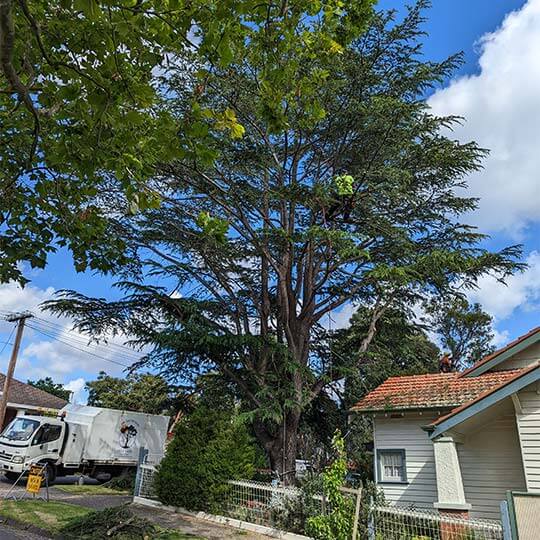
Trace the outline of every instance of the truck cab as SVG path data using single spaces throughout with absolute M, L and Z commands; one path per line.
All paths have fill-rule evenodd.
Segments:
M 55 469 L 54 465 L 59 461 L 67 428 L 66 424 L 62 420 L 41 416 L 19 416 L 14 419 L 0 435 L 0 471 L 4 472 L 9 479 L 15 479 L 33 463 L 49 463 L 49 478 L 53 480 Z

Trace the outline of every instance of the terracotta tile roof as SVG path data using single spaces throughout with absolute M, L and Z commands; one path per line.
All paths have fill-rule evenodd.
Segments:
M 68 402 L 40 389 L 34 387 L 17 380 L 18 379 L 13 379 L 9 390 L 8 399 L 8 403 L 13 404 L 27 405 L 36 407 L 52 409 L 62 409 Z M 4 385 L 5 375 L 0 373 L 0 392 Z
M 484 392 L 491 390 L 507 381 L 523 370 L 517 369 L 503 371 L 489 372 L 476 377 L 462 378 L 459 373 L 443 373 L 409 376 L 401 376 L 391 377 L 353 406 L 350 410 L 364 412 L 394 410 L 407 410 L 433 408 L 454 408 L 475 399 Z
M 536 327 L 525 334 L 519 337 L 515 340 L 509 343 L 505 346 L 497 350 L 491 354 L 481 359 L 474 364 L 469 368 L 460 373 L 460 377 L 465 376 L 479 367 L 500 355 L 505 352 L 514 347 L 523 341 L 536 334 L 540 332 L 540 327 Z
M 539 367 L 539 363 L 535 361 L 535 363 L 526 368 L 514 370 L 509 370 L 505 372 L 498 372 L 501 373 L 513 373 L 513 375 L 481 393 L 473 399 L 468 401 L 453 409 L 445 415 L 440 417 L 430 425 L 435 426 L 450 418 L 474 404 L 480 401 L 514 381 L 535 370 Z M 486 377 L 487 373 L 478 377 L 464 380 L 473 380 L 476 378 Z

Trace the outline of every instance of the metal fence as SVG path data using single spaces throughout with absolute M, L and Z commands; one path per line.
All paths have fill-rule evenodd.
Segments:
M 222 512 L 228 516 L 244 521 L 292 532 L 302 532 L 304 523 L 307 512 L 322 513 L 324 503 L 321 495 L 315 494 L 306 499 L 299 488 L 280 486 L 260 482 L 241 480 L 239 481 L 229 481 L 225 494 Z
M 218 513 L 244 521 L 290 532 L 302 533 L 307 515 L 321 514 L 325 512 L 325 501 L 322 495 L 317 493 L 307 494 L 300 489 L 247 480 L 228 481 L 223 490 L 223 503 Z M 373 540 L 503 540 L 503 530 L 500 522 L 478 519 L 467 519 L 440 514 L 436 511 L 412 509 L 407 507 L 374 505 L 370 508 L 367 524 L 364 513 L 363 524 L 357 538 L 361 540 Z M 157 469 L 154 465 L 142 463 L 139 467 L 135 496 L 151 499 L 156 498 L 152 483 Z M 355 490 L 345 490 L 347 495 L 354 497 Z M 368 504 L 366 500 L 361 504 Z
M 140 497 L 148 499 L 157 499 L 153 486 L 156 469 L 155 465 L 143 463 L 139 465 L 136 480 L 134 494 L 135 497 Z
M 502 526 L 499 522 L 479 519 L 468 519 L 439 514 L 435 511 L 410 509 L 393 506 L 374 506 L 370 513 L 370 522 L 368 528 L 370 540 L 503 540 L 503 533 Z

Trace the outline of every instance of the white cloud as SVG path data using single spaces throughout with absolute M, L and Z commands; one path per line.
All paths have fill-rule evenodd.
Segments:
M 501 283 L 491 276 L 484 276 L 478 280 L 478 289 L 471 291 L 469 297 L 471 301 L 480 303 L 484 309 L 499 321 L 508 318 L 518 309 L 529 311 L 539 309 L 540 291 L 540 252 L 534 251 L 529 254 L 526 261 L 530 267 L 522 273 L 513 275 L 506 280 L 507 286 Z M 502 335 L 501 339 L 506 338 Z
M 23 288 L 14 282 L 3 284 L 0 285 L 0 311 L 16 312 L 28 310 L 31 311 L 36 311 L 41 303 L 51 298 L 56 290 L 52 286 L 45 289 L 38 288 L 32 285 L 28 285 Z
M 55 290 L 51 287 L 43 289 L 28 284 L 24 289 L 14 283 L 0 284 L 0 312 L 8 312 L 30 310 L 38 317 L 29 320 L 23 336 L 23 340 L 17 364 L 15 376 L 21 380 L 42 378 L 48 376 L 52 377 L 56 382 L 65 383 L 73 380 L 73 374 L 85 373 L 88 379 L 93 378 L 102 370 L 114 375 L 118 375 L 143 353 L 116 347 L 125 344 L 126 335 L 107 336 L 108 344 L 88 344 L 89 337 L 73 330 L 73 321 L 67 318 L 57 318 L 46 312 L 40 310 L 39 305 L 53 297 Z M 0 370 L 5 371 L 11 348 L 8 343 L 0 356 Z M 6 342 L 13 324 L 3 323 L 0 327 L 0 341 Z M 5 346 L 0 343 L 0 350 Z
M 321 321 L 321 325 L 325 328 L 329 330 L 336 330 L 350 327 L 350 320 L 352 316 L 358 309 L 358 305 L 353 303 L 347 303 L 338 310 L 332 312 L 328 315 L 325 315 Z
M 480 51 L 479 65 L 481 70 L 477 75 L 461 77 L 454 81 L 446 88 L 435 93 L 428 101 L 434 113 L 463 115 L 466 121 L 463 126 L 455 129 L 455 136 L 462 141 L 476 140 L 480 145 L 492 151 L 484 164 L 486 168 L 470 177 L 470 194 L 481 197 L 480 207 L 473 217 L 473 221 L 485 230 L 504 231 L 516 236 L 529 224 L 540 220 L 540 126 L 540 62 L 538 58 L 540 47 L 540 0 L 529 0 L 520 10 L 510 13 L 497 30 L 482 37 L 479 43 Z
M 64 385 L 64 388 L 74 393 L 73 394 L 72 401 L 75 403 L 82 404 L 86 403 L 86 397 L 85 393 L 84 388 L 86 381 L 81 377 L 70 381 Z
M 505 346 L 510 340 L 510 335 L 509 331 L 505 330 L 503 331 L 499 331 L 496 329 L 494 329 L 494 336 L 492 340 L 492 344 L 497 348 L 499 348 Z

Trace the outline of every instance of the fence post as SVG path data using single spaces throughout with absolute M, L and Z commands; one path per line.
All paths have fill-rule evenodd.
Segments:
M 360 510 L 362 494 L 362 484 L 361 484 L 357 491 L 356 497 L 355 516 L 354 515 L 353 529 L 352 540 L 356 540 L 357 539 L 358 529 L 358 525 L 360 514 Z
M 375 531 L 374 508 L 374 501 L 373 497 L 370 497 L 370 502 L 368 512 L 368 539 L 371 540 L 375 540 Z
M 503 531 L 503 540 L 512 540 L 512 535 L 510 521 L 508 506 L 508 502 L 504 499 L 500 504 L 501 519 Z
M 141 466 L 144 462 L 145 459 L 148 454 L 149 450 L 145 448 L 140 446 L 139 451 L 137 469 L 136 475 L 135 482 L 134 496 L 140 496 L 140 490 L 142 479 L 142 475 Z

